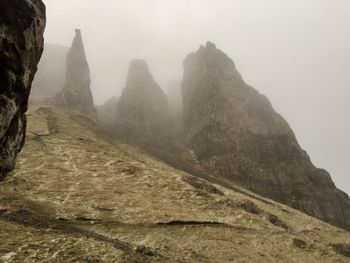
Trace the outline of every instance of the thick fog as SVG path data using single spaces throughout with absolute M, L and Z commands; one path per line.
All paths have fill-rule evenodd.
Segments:
M 269 97 L 275 109 L 286 118 L 295 132 L 302 147 L 309 153 L 314 164 L 329 171 L 338 187 L 350 193 L 350 176 L 348 164 L 350 163 L 350 27 L 350 0 L 171 0 L 44 0 L 47 7 L 48 24 L 45 36 L 47 43 L 69 46 L 74 36 L 74 28 L 81 28 L 87 55 L 90 66 L 94 99 L 96 104 L 102 104 L 110 97 L 119 95 L 125 83 L 127 70 L 131 59 L 141 58 L 147 61 L 157 82 L 166 90 L 167 84 L 182 79 L 182 62 L 185 56 L 209 40 L 213 42 L 234 60 L 238 69 L 247 83 Z

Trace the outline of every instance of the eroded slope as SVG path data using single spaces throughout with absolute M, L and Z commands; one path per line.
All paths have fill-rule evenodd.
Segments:
M 282 262 L 348 262 L 350 237 L 348 233 L 275 202 L 211 184 L 174 169 L 133 147 L 113 141 L 106 136 L 87 118 L 65 112 L 52 107 L 33 107 L 30 111 L 27 143 L 19 157 L 17 168 L 0 186 L 0 236 L 0 258 L 5 262 L 48 262 L 101 262 Z

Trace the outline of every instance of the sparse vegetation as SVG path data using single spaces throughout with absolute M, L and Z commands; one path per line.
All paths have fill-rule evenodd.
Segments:
M 138 149 L 110 138 L 92 123 L 70 118 L 70 113 L 50 106 L 44 110 L 33 107 L 30 111 L 27 142 L 19 158 L 16 170 L 0 184 L 0 258 L 6 262 L 20 262 L 27 258 L 31 262 L 43 262 L 49 259 L 53 262 L 88 262 L 92 260 L 99 262 L 233 262 L 238 258 L 244 262 L 347 262 L 346 246 L 329 246 L 329 244 L 347 244 L 350 234 L 285 206 L 239 191 L 232 190 L 195 178 L 188 174 L 170 167 Z M 53 124 L 60 132 L 49 133 L 38 141 L 36 134 L 45 134 Z M 301 249 L 305 245 L 300 241 L 290 241 L 297 238 L 306 241 L 312 249 Z M 205 197 L 198 195 L 198 191 L 206 193 Z

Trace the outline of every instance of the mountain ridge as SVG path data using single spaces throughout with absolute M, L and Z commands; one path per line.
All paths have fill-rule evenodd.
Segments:
M 300 146 L 293 131 L 285 119 L 275 111 L 267 97 L 261 94 L 244 81 L 231 58 L 209 41 L 206 46 L 202 46 L 196 51 L 187 56 L 184 62 L 184 77 L 182 86 L 184 105 L 184 143 L 194 154 L 199 163 L 210 172 L 223 176 L 259 194 L 283 203 L 323 220 L 344 228 L 350 230 L 350 198 L 346 193 L 336 188 L 328 172 L 313 165 L 308 155 Z

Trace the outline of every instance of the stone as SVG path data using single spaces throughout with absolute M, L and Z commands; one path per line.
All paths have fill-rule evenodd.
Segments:
M 26 113 L 28 105 L 28 98 L 31 90 L 31 86 L 43 49 L 43 35 L 46 22 L 45 5 L 39 0 L 15 1 L 0 0 L 0 179 L 5 177 L 7 173 L 11 171 L 15 165 L 17 155 L 20 151 L 25 141 L 26 125 Z
M 117 107 L 117 115 L 116 119 L 118 136 L 126 141 L 137 145 L 151 148 L 159 146 L 163 143 L 166 131 L 167 125 L 168 107 L 167 98 L 164 92 L 155 81 L 145 61 L 141 60 L 133 60 L 130 64 L 126 85 L 119 100 Z
M 325 170 L 316 168 L 312 163 L 308 155 L 300 146 L 292 130 L 284 119 L 275 111 L 267 98 L 256 90 L 245 83 L 235 66 L 234 61 L 212 43 L 208 42 L 206 47 L 202 46 L 198 51 L 191 54 L 184 60 L 184 77 L 182 86 L 184 109 L 184 144 L 193 151 L 200 164 L 213 174 L 225 177 L 232 181 L 261 195 L 283 203 L 315 217 L 337 226 L 350 230 L 350 200 L 347 194 L 336 188 L 330 176 Z
M 75 111 L 80 114 L 87 117 L 96 122 L 97 120 L 97 112 L 94 106 L 92 92 L 90 86 L 91 82 L 90 75 L 90 71 L 85 52 L 81 31 L 76 28 L 76 34 L 71 47 L 67 55 L 66 62 L 67 73 L 66 74 L 64 89 L 57 94 L 55 99 L 54 104 Z

